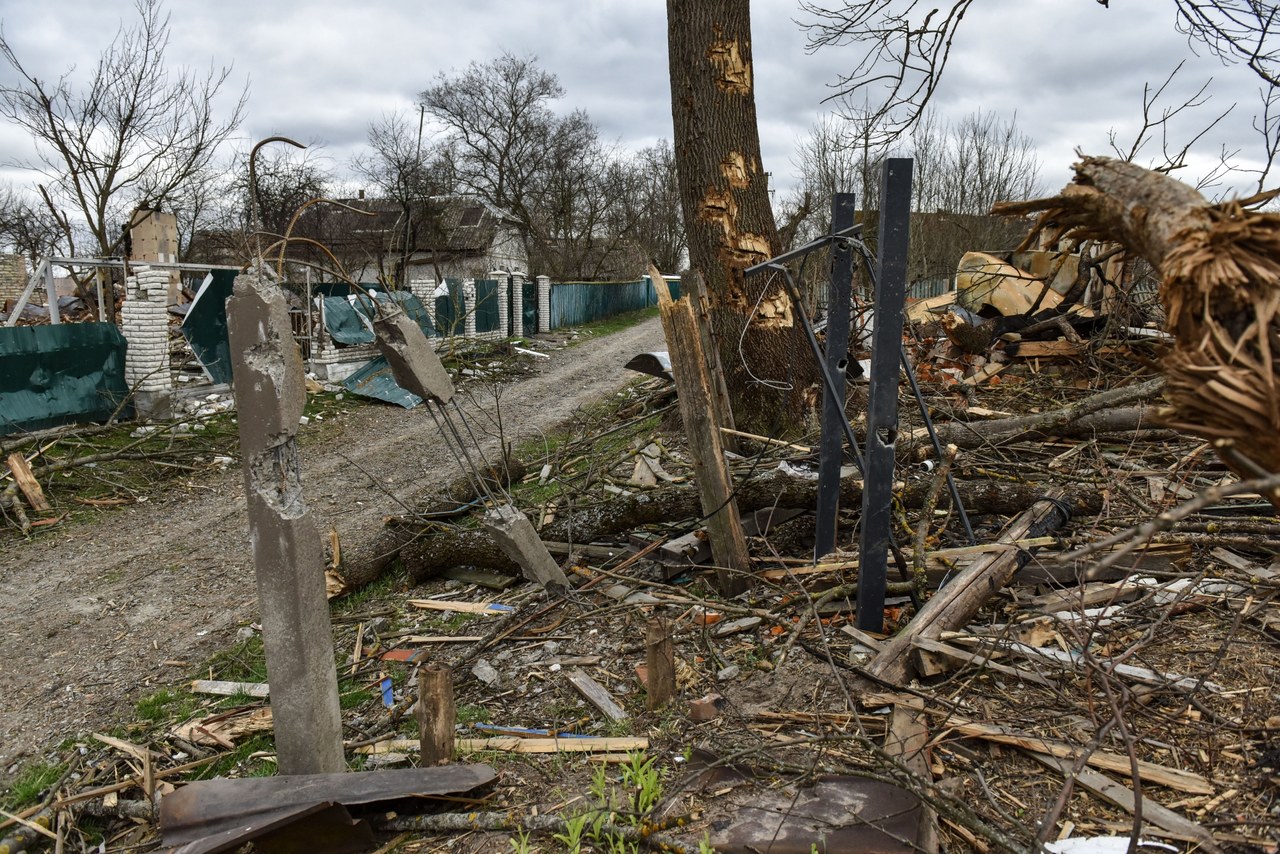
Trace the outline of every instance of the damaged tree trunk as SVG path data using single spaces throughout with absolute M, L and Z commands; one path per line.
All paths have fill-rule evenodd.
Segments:
M 1168 406 L 1158 413 L 1164 424 L 1212 441 L 1226 464 L 1246 479 L 1280 470 L 1280 317 L 1280 214 L 1250 210 L 1245 205 L 1271 196 L 1209 204 L 1196 190 L 1163 174 L 1109 158 L 1088 157 L 1075 165 L 1076 179 L 1055 198 L 997 205 L 994 212 L 1009 215 L 1041 214 L 1029 240 L 1044 230 L 1054 237 L 1115 239 L 1150 262 L 1162 275 L 1160 295 L 1176 343 L 1163 360 Z M 1280 509 L 1280 492 L 1267 496 Z
M 762 170 L 755 108 L 749 0 L 667 0 L 668 38 L 675 153 L 691 269 L 703 276 L 735 418 L 742 429 L 772 435 L 798 426 L 817 409 L 818 368 L 811 358 L 796 358 L 808 349 L 787 294 L 775 276 L 761 276 L 745 282 L 742 269 L 774 256 L 778 237 L 769 199 L 767 174 Z

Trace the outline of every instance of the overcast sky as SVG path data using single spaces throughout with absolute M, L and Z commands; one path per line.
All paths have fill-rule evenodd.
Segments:
M 567 93 L 560 107 L 586 109 L 607 139 L 635 149 L 671 135 L 664 4 L 658 0 L 310 0 L 304 3 L 287 0 L 169 0 L 173 31 L 169 60 L 199 67 L 234 64 L 234 85 L 250 87 L 249 111 L 240 133 L 246 142 L 276 133 L 325 145 L 325 155 L 339 172 L 364 141 L 368 123 L 386 111 L 414 109 L 415 96 L 437 76 L 506 51 L 536 55 L 544 68 L 558 75 Z M 1012 116 L 1040 149 L 1044 187 L 1052 190 L 1067 182 L 1074 149 L 1106 154 L 1109 130 L 1129 141 L 1140 120 L 1143 84 L 1161 82 L 1180 59 L 1188 60 L 1169 101 L 1172 106 L 1213 76 L 1212 101 L 1174 134 L 1190 135 L 1190 125 L 1237 104 L 1229 118 L 1205 138 L 1200 151 L 1211 160 L 1224 144 L 1243 162 L 1256 161 L 1262 145 L 1250 125 L 1259 108 L 1258 84 L 1247 68 L 1223 66 L 1211 56 L 1196 57 L 1174 29 L 1171 0 L 1112 0 L 1109 10 L 1090 0 L 980 0 L 965 19 L 936 106 L 944 117 L 955 119 L 980 108 Z M 854 62 L 850 48 L 806 54 L 796 0 L 755 0 L 752 5 L 757 102 L 765 168 L 783 190 L 793 183 L 795 141 L 832 105 L 823 103 L 838 72 Z M 75 64 L 85 75 L 122 21 L 132 22 L 137 15 L 127 0 L 0 0 L 4 35 L 30 72 L 46 80 Z M 29 157 L 30 143 L 19 129 L 0 124 L 0 162 L 7 164 Z M 0 179 L 24 185 L 30 177 L 4 167 Z M 8 66 L 0 68 L 0 82 L 15 79 Z

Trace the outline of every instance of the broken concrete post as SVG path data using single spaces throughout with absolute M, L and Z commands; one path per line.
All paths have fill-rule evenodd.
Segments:
M 646 621 L 646 660 L 647 670 L 646 677 L 647 707 L 651 712 L 665 707 L 674 696 L 676 687 L 674 653 L 670 621 L 659 616 Z
M 421 765 L 425 767 L 448 764 L 454 754 L 456 713 L 451 667 L 434 662 L 419 668 L 418 673 L 419 697 L 417 711 L 419 730 Z
M 525 277 L 521 271 L 512 271 L 511 308 L 511 336 L 516 337 L 523 337 L 525 333 L 523 322 L 523 288 Z
M 550 332 L 550 305 L 551 283 L 548 276 L 543 275 L 536 277 L 538 306 L 537 311 L 537 333 L 543 333 Z
M 438 356 L 418 324 L 402 312 L 397 311 L 390 316 L 379 316 L 373 323 L 378 350 L 387 361 L 398 385 L 427 401 L 433 400 L 443 405 L 453 398 L 454 387 Z
M 170 371 L 169 332 L 167 305 L 169 274 L 162 270 L 153 270 L 146 266 L 138 266 L 126 281 L 126 297 L 121 310 L 121 331 L 128 343 L 124 373 L 126 382 L 134 392 L 134 403 L 138 417 L 161 420 L 171 417 L 172 380 Z
M 279 288 L 249 274 L 237 276 L 232 296 L 227 301 L 228 327 L 248 514 L 271 697 L 279 769 L 282 774 L 338 773 L 345 769 L 339 701 L 320 537 L 302 495 L 296 435 L 306 396 L 301 356 L 295 343 L 285 301 Z
M 504 504 L 487 511 L 484 517 L 484 527 L 505 555 L 519 565 L 525 578 L 540 584 L 554 595 L 563 595 L 568 589 L 568 580 L 541 540 L 530 522 L 520 510 L 510 504 Z
M 510 282 L 508 274 L 501 270 L 496 270 L 489 273 L 488 277 L 496 282 L 496 292 L 494 297 L 497 301 L 498 324 L 497 337 L 504 338 L 508 336 L 509 322 L 509 286 Z
M 477 293 L 474 279 L 464 279 L 462 286 L 462 292 L 464 319 L 464 336 L 469 338 L 476 337 L 476 315 Z

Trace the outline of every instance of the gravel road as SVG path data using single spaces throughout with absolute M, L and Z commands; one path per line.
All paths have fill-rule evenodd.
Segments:
M 165 662 L 197 664 L 233 641 L 237 627 L 257 618 L 242 477 L 236 466 L 198 478 L 190 485 L 104 515 L 99 523 L 46 532 L 28 542 L 0 544 L 0 702 L 0 783 L 20 759 L 38 754 L 67 737 L 131 720 L 136 700 L 190 673 L 190 667 Z M 345 548 L 368 544 L 380 531 L 383 518 L 460 473 L 425 411 L 371 405 L 344 415 L 339 424 L 327 423 L 330 441 L 303 444 L 304 488 L 320 529 L 337 528 Z M 637 376 L 621 367 L 632 354 L 663 347 L 661 328 L 656 318 L 620 332 L 552 352 L 550 360 L 537 360 L 536 374 L 506 385 L 499 399 L 506 436 L 527 436 L 556 427 L 582 404 L 593 402 Z M 484 420 L 480 400 L 461 404 L 476 424 Z

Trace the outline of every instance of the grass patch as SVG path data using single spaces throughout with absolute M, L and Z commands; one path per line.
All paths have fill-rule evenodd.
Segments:
M 264 645 L 261 635 L 256 634 L 238 642 L 229 649 L 215 654 L 210 660 L 208 670 L 211 674 L 210 678 L 218 680 L 259 683 L 267 681 L 267 676 Z
M 139 721 L 155 724 L 172 720 L 187 720 L 199 706 L 201 702 L 188 691 L 178 691 L 164 688 L 138 701 L 135 708 L 136 715 Z
M 43 793 L 57 782 L 66 769 L 66 765 L 61 763 L 35 763 L 24 769 L 4 794 L 0 802 L 3 802 L 7 811 L 13 812 L 22 810 L 39 802 Z
M 658 316 L 659 312 L 657 305 L 647 308 L 616 315 L 579 326 L 574 327 L 579 334 L 577 338 L 569 343 L 570 348 L 589 340 L 616 333 L 632 327 Z
M 274 754 L 274 741 L 269 735 L 257 735 L 239 745 L 236 749 L 221 756 L 214 762 L 193 771 L 190 780 L 204 780 L 216 777 L 260 777 L 273 776 L 277 771 L 277 764 L 262 757 L 254 757 L 254 754 L 265 753 Z

